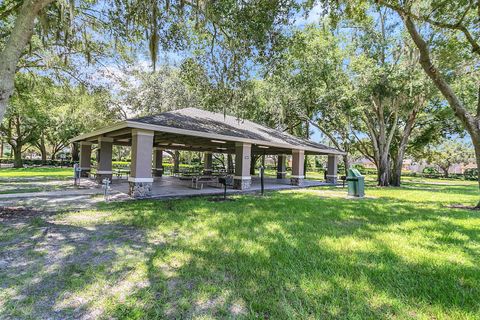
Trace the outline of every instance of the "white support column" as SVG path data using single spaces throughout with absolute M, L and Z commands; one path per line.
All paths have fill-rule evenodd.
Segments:
M 327 169 L 326 182 L 336 184 L 337 182 L 337 171 L 338 157 L 335 155 L 328 155 Z
M 251 157 L 251 144 L 245 143 L 236 143 L 235 148 L 235 165 L 234 188 L 242 190 L 249 189 L 251 186 L 250 165 Z
M 97 169 L 96 180 L 98 183 L 102 183 L 103 179 L 107 179 L 112 180 L 112 154 L 113 138 L 109 137 L 98 137 L 98 147 L 99 153 L 98 165 Z
M 153 167 L 154 176 L 157 177 L 161 177 L 163 174 L 163 148 L 155 147 L 153 149 L 153 161 L 154 169 Z
M 285 154 L 280 154 L 278 155 L 277 164 L 277 179 L 285 179 L 286 177 L 286 161 L 287 155 Z
M 84 141 L 79 142 L 80 146 L 79 166 L 81 170 L 81 177 L 88 177 L 89 173 L 91 169 L 91 159 L 92 143 L 90 142 Z
M 204 152 L 204 169 L 203 171 L 205 175 L 211 175 L 213 171 L 213 156 L 212 152 L 207 152 Z
M 296 149 L 292 150 L 292 167 L 291 184 L 294 185 L 299 185 L 299 186 L 303 184 L 304 176 L 304 150 L 294 150 Z
M 141 198 L 150 196 L 151 192 L 153 179 L 152 174 L 152 158 L 154 131 L 136 129 L 132 129 L 131 163 L 130 174 L 128 179 L 129 183 L 129 195 L 135 198 Z

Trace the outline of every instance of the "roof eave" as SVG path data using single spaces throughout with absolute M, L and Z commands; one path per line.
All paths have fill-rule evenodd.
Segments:
M 71 143 L 84 141 L 93 137 L 102 135 L 107 133 L 126 128 L 140 129 L 157 131 L 187 135 L 213 139 L 219 139 L 234 142 L 242 142 L 251 144 L 262 145 L 287 149 L 298 149 L 320 154 L 326 154 L 345 155 L 346 153 L 340 150 L 332 149 L 324 149 L 305 146 L 297 146 L 289 144 L 277 143 L 264 140 L 261 140 L 242 138 L 219 134 L 205 132 L 201 132 L 192 130 L 175 128 L 152 124 L 128 120 L 124 120 L 113 125 L 84 134 L 75 137 L 70 140 Z
M 106 133 L 107 133 L 121 129 L 127 128 L 128 126 L 127 121 L 123 121 L 119 122 L 107 127 L 100 129 L 96 130 L 92 132 L 80 135 L 71 139 L 70 143 L 82 141 L 96 136 L 100 136 Z
M 322 154 L 331 154 L 344 155 L 345 153 L 339 150 L 326 149 L 322 149 L 310 147 L 302 146 L 296 146 L 289 144 L 276 143 L 264 140 L 260 140 L 243 138 L 235 137 L 226 135 L 195 131 L 191 130 L 175 128 L 140 122 L 125 120 L 128 127 L 139 129 L 147 129 L 154 130 L 171 133 L 201 137 L 213 139 L 219 139 L 234 142 L 242 142 L 251 144 L 262 145 L 281 148 L 292 149 L 299 149 L 303 150 L 317 153 Z

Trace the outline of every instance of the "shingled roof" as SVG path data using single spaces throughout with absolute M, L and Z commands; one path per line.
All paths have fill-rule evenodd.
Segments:
M 119 124 L 113 129 L 117 130 L 122 127 L 153 130 L 160 132 L 213 139 L 220 139 L 233 142 L 245 142 L 257 145 L 269 146 L 278 148 L 293 149 L 302 149 L 310 153 L 323 154 L 343 154 L 343 152 L 325 145 L 300 138 L 284 132 L 270 128 L 248 120 L 240 119 L 236 117 L 194 108 L 187 108 L 166 112 L 155 115 L 135 118 L 126 120 Z M 102 134 L 101 129 L 100 131 L 85 135 L 79 136 L 71 141 L 80 141 L 92 136 Z

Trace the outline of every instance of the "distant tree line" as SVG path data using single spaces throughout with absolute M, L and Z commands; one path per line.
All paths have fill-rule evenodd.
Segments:
M 9 145 L 12 151 L 14 167 L 23 167 L 22 156 L 27 148 L 34 149 L 41 155 L 41 159 L 45 164 L 47 159 L 54 160 L 59 152 L 68 147 L 72 147 L 71 152 L 75 158 L 78 150 L 71 146 L 69 140 L 80 133 L 86 132 L 115 121 L 120 118 L 118 112 L 111 108 L 111 101 L 109 92 L 101 89 L 95 90 L 89 90 L 82 86 L 75 86 L 68 83 L 57 84 L 47 77 L 19 74 L 16 78 L 16 90 L 9 102 L 9 107 L 5 115 L 4 121 L 0 125 L 0 134 L 3 142 Z

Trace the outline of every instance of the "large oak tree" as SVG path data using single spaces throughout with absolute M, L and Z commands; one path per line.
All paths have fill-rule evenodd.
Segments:
M 91 47 L 98 39 L 109 40 L 114 48 L 122 48 L 121 44 L 130 44 L 147 43 L 155 70 L 157 56 L 162 47 L 168 50 L 183 49 L 193 43 L 210 43 L 212 47 L 221 44 L 228 44 L 228 50 L 236 52 L 237 56 L 246 56 L 265 51 L 275 35 L 274 30 L 288 21 L 293 9 L 297 7 L 296 2 L 290 0 L 278 1 L 261 0 L 252 2 L 235 1 L 141 0 L 129 1 L 119 0 L 79 1 L 33 0 L 6 0 L 0 7 L 0 27 L 5 35 L 5 41 L 0 42 L 0 121 L 3 117 L 8 102 L 14 91 L 14 79 L 20 60 L 29 54 L 29 45 L 34 35 L 46 40 L 46 49 L 59 48 L 80 48 L 87 61 L 91 60 Z
M 480 89 L 478 64 L 480 60 L 480 50 L 478 21 L 480 17 L 480 1 L 443 1 L 433 2 L 429 1 L 395 0 L 377 0 L 378 4 L 389 8 L 397 12 L 403 21 L 407 31 L 420 53 L 420 64 L 423 70 L 430 78 L 452 108 L 457 118 L 461 121 L 471 138 L 475 150 L 477 167 L 480 171 Z M 416 24 L 426 25 L 426 30 L 420 30 Z M 458 85 L 459 82 L 470 85 Z M 480 208 L 480 200 L 476 207 Z M 478 181 L 480 189 L 480 175 Z

